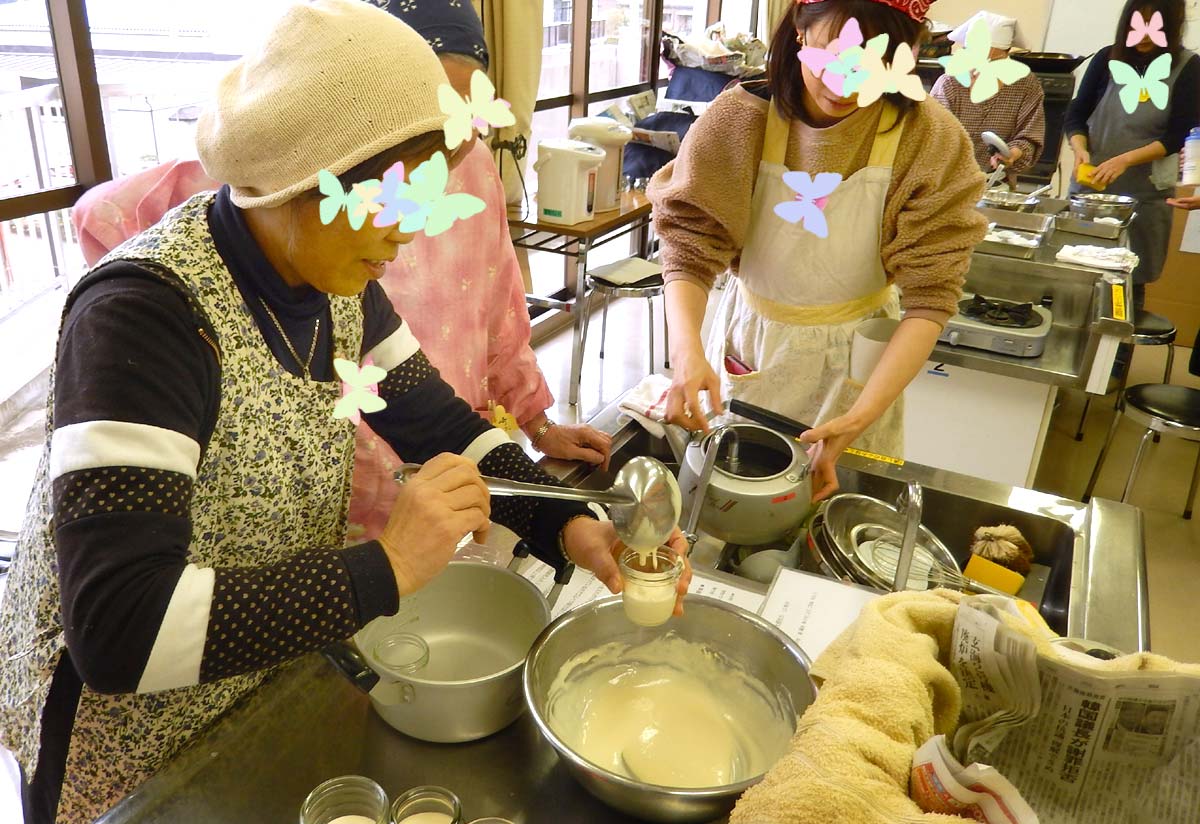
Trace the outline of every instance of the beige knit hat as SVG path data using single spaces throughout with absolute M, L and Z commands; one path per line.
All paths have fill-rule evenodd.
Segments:
M 321 168 L 338 175 L 382 151 L 417 136 L 442 129 L 446 119 L 437 101 L 437 87 L 448 80 L 437 57 L 421 35 L 392 15 L 361 0 L 316 0 L 288 8 L 256 52 L 245 54 L 219 82 L 215 101 L 199 118 L 196 136 L 199 158 L 208 176 L 231 186 L 233 202 L 243 208 L 276 206 L 315 186 Z

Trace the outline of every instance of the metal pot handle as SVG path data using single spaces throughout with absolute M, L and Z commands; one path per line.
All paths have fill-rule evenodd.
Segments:
M 338 641 L 329 645 L 322 650 L 322 654 L 357 687 L 365 693 L 369 693 L 380 680 L 379 675 L 372 670 L 360 652 L 348 641 Z
M 555 571 L 554 584 L 546 598 L 551 609 L 555 606 L 565 585 L 570 581 L 575 569 L 575 564 L 564 559 L 564 563 L 560 566 L 554 566 Z M 513 550 L 513 558 L 507 567 L 509 571 L 519 574 L 519 567 L 522 560 L 531 554 L 531 546 L 523 539 L 517 542 Z

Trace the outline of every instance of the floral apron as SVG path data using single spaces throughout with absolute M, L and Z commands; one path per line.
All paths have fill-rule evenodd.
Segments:
M 850 348 L 855 328 L 867 318 L 899 316 L 899 300 L 883 269 L 880 250 L 883 212 L 892 176 L 892 168 L 904 125 L 894 107 L 886 103 L 867 166 L 842 182 L 829 198 L 824 210 L 829 226 L 829 237 L 824 239 L 775 215 L 773 206 L 793 199 L 796 193 L 783 181 L 789 127 L 774 105 L 769 106 L 763 153 L 754 189 L 749 237 L 742 252 L 736 285 L 727 289 L 710 334 L 708 357 L 720 375 L 723 398 L 740 399 L 810 425 L 818 425 L 847 412 L 864 389 L 849 378 Z M 857 448 L 886 455 L 903 456 L 902 398 L 898 400 L 854 442 Z M 754 371 L 744 375 L 732 374 L 723 366 L 726 355 L 732 355 Z
M 195 196 L 96 264 L 120 260 L 142 262 L 169 282 L 172 271 L 197 316 L 210 322 L 221 352 L 221 400 L 214 433 L 199 465 L 191 503 L 192 533 L 188 562 L 204 567 L 269 565 L 310 547 L 343 545 L 354 448 L 353 425 L 330 417 L 339 393 L 338 383 L 307 381 L 284 370 L 269 350 L 213 242 L 206 218 L 214 193 Z M 145 694 L 102 695 L 83 687 L 69 750 L 57 822 L 90 822 L 151 776 L 191 740 L 267 677 L 266 670 L 195 686 Z M 12 749 L 28 777 L 36 768 L 43 710 L 53 674 L 65 649 L 52 527 L 49 433 L 53 428 L 54 388 L 52 375 L 48 406 L 48 435 L 0 616 L 5 632 L 0 640 L 0 742 Z M 359 299 L 330 296 L 336 352 L 357 362 L 362 339 L 362 311 Z

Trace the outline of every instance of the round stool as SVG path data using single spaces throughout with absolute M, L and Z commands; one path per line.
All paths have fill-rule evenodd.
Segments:
M 1124 391 L 1121 412 L 1115 416 L 1090 478 L 1082 500 L 1086 502 L 1090 499 L 1105 459 L 1122 417 L 1126 416 L 1145 427 L 1120 501 L 1127 502 L 1136 480 L 1137 474 L 1151 440 L 1156 433 L 1166 437 L 1200 442 L 1200 390 L 1187 387 L 1162 384 L 1140 384 Z M 1183 516 L 1191 520 L 1194 499 L 1200 477 L 1200 452 L 1193 471 Z
M 662 275 L 654 275 L 629 284 L 616 284 L 595 276 L 587 275 L 587 284 L 595 294 L 603 296 L 602 328 L 599 357 L 603 360 L 606 334 L 609 299 L 627 297 L 647 299 L 648 313 L 649 373 L 654 373 L 654 357 L 655 353 L 654 338 L 653 297 L 664 296 L 665 288 Z M 664 368 L 670 368 L 669 351 L 669 336 L 667 328 L 665 296 L 663 303 L 664 343 Z M 585 343 L 587 326 L 585 326 Z
M 1173 323 L 1166 317 L 1143 310 L 1135 310 L 1132 344 L 1136 346 L 1168 346 L 1163 380 L 1164 384 L 1170 384 L 1173 369 L 1174 355 L 1173 344 L 1177 335 L 1177 330 Z M 1092 396 L 1087 394 L 1075 437 L 1075 441 L 1082 441 L 1084 428 Z M 1127 364 L 1117 386 L 1117 404 L 1118 410 L 1128 377 L 1129 366 Z M 1158 441 L 1157 435 L 1153 440 Z

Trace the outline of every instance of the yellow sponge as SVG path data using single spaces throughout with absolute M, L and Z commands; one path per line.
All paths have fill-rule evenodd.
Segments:
M 964 576 L 1012 595 L 1017 595 L 1024 582 L 1024 577 L 1017 573 L 978 555 L 972 554 L 963 572 Z

